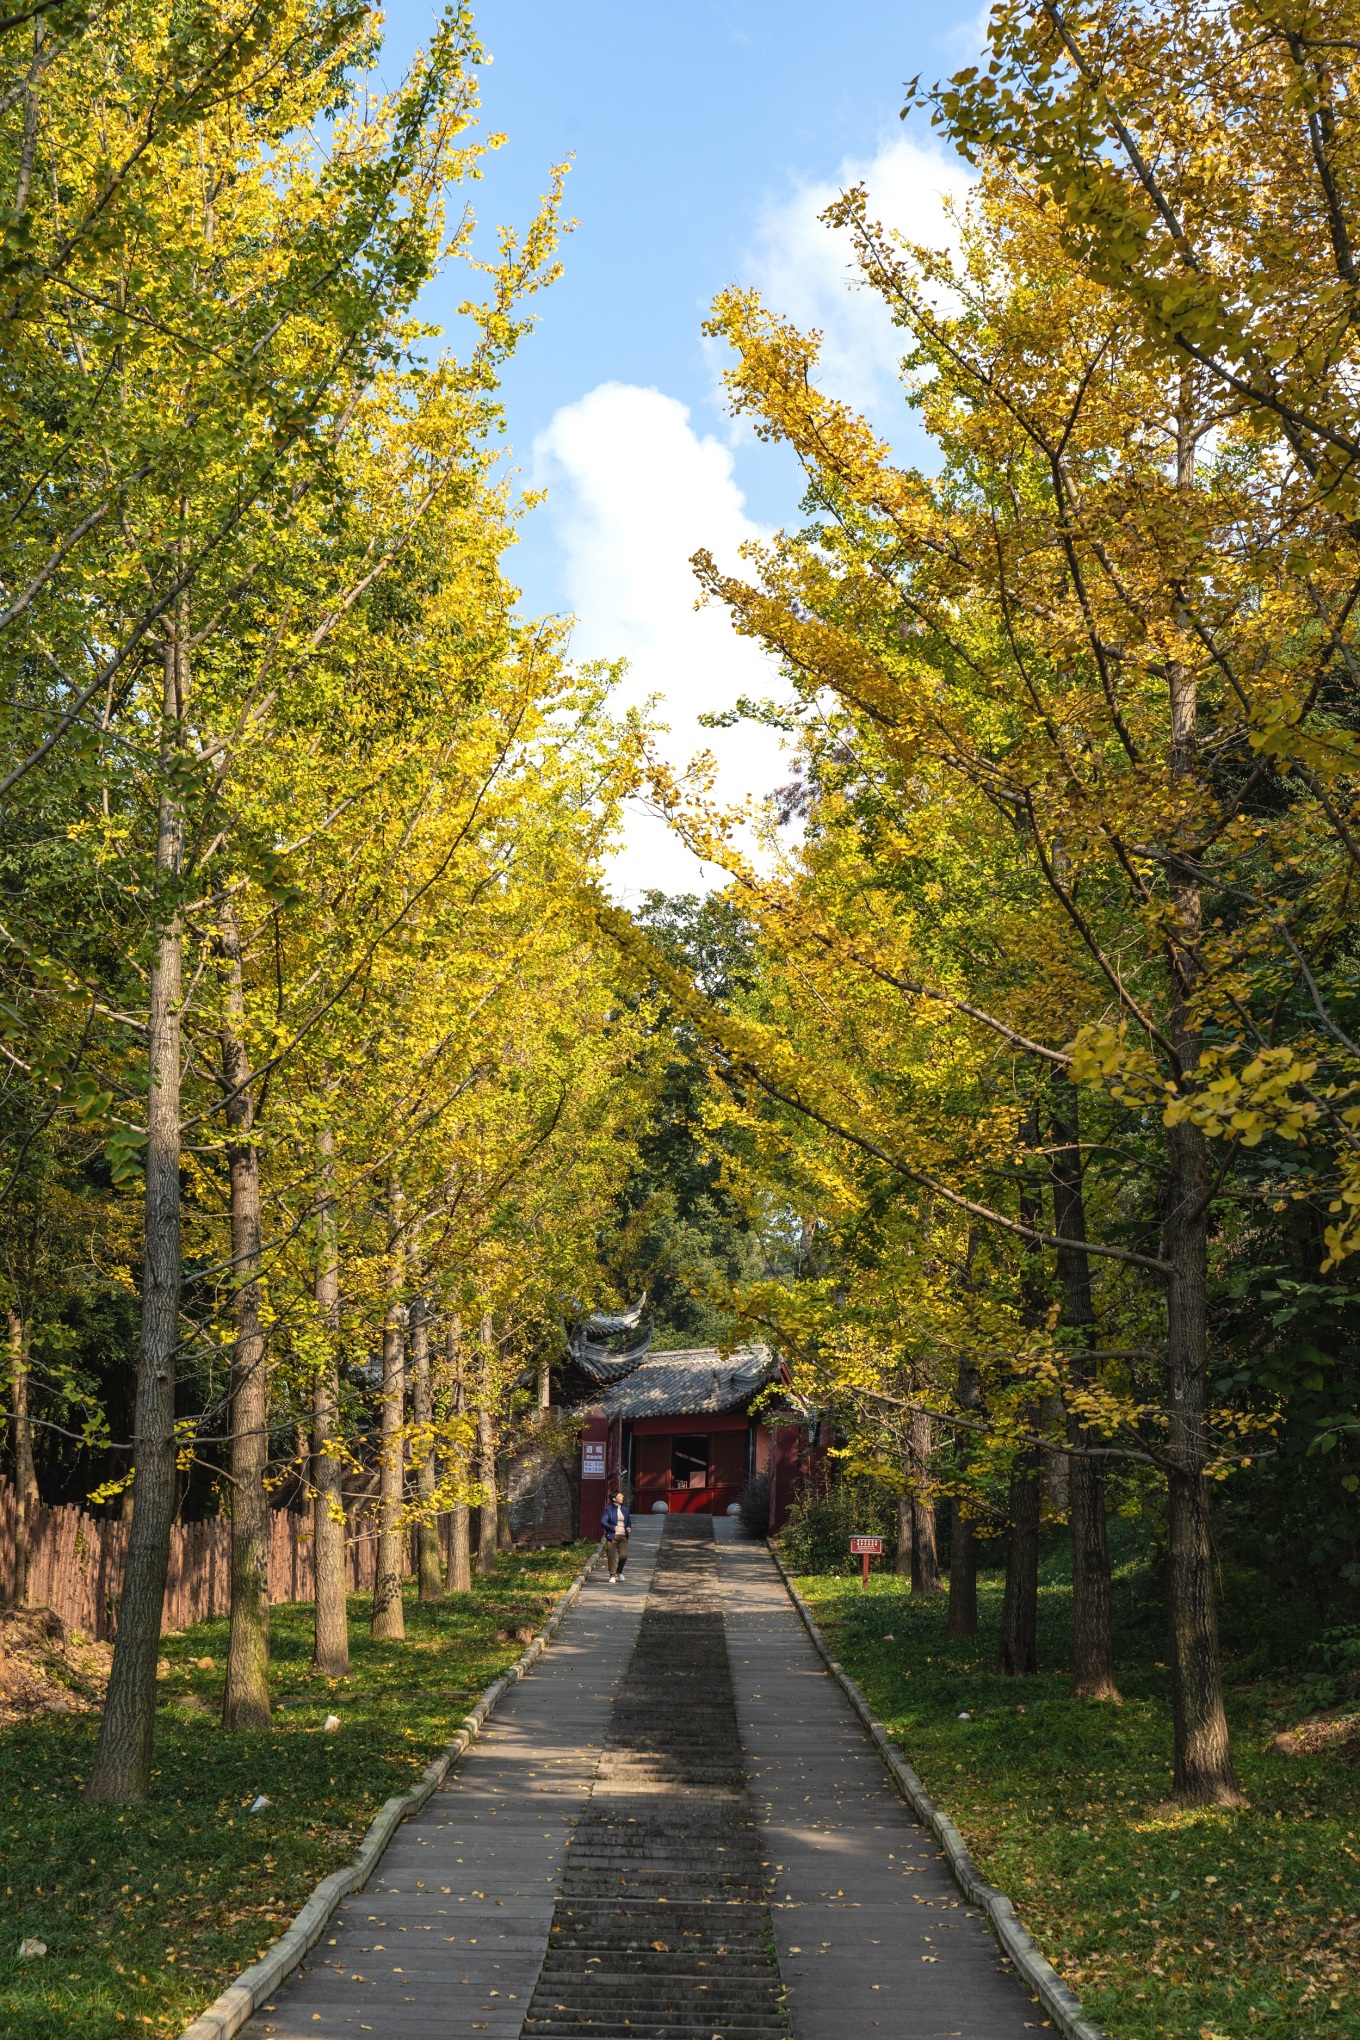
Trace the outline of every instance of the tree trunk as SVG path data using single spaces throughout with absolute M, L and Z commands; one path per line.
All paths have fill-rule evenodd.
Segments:
M 222 1085 L 226 1099 L 235 1328 L 231 1402 L 231 1607 L 222 1721 L 224 1729 L 261 1729 L 270 1726 L 269 1664 L 268 1504 L 265 1483 L 269 1449 L 267 1372 L 260 1314 L 261 1226 L 258 1151 L 252 1138 L 253 1112 L 248 1051 L 244 1036 L 244 1002 L 239 935 L 230 901 L 219 913 L 219 945 L 228 970 L 228 1014 L 220 1033 Z
M 37 88 L 42 68 L 42 53 L 46 35 L 45 25 L 40 16 L 34 23 L 32 58 L 24 94 L 25 115 L 23 136 L 12 211 L 16 219 L 22 217 L 28 206 L 35 164 L 39 113 L 39 93 Z
M 1075 1449 L 1068 1472 L 1068 1508 L 1072 1545 L 1073 1609 L 1072 1693 L 1075 1698 L 1120 1701 L 1115 1674 L 1111 1583 L 1102 1461 L 1090 1454 L 1101 1441 L 1074 1411 L 1069 1415 L 1068 1436 Z M 1050 1081 L 1053 1139 L 1052 1170 L 1055 1232 L 1074 1241 L 1086 1240 L 1078 1091 L 1064 1072 L 1055 1072 Z M 1057 1249 L 1057 1265 L 1063 1296 L 1062 1323 L 1080 1334 L 1083 1346 L 1089 1345 L 1095 1320 L 1088 1255 L 1070 1247 Z M 1088 1363 L 1074 1359 L 1068 1366 L 1073 1388 L 1080 1391 L 1089 1379 Z
M 1004 1676 L 1024 1676 L 1037 1671 L 1037 1611 L 1039 1530 L 1041 1515 L 1041 1455 L 1036 1448 L 1020 1451 L 1013 1462 L 1008 1499 L 1009 1530 L 998 1670 Z M 1041 1137 L 1038 1104 L 1031 1104 L 1023 1137 L 1030 1158 L 1022 1172 L 1019 1209 L 1026 1224 L 1037 1230 L 1043 1223 L 1042 1189 L 1035 1160 Z M 1032 1247 L 1027 1254 L 1022 1281 L 1025 1322 L 1035 1328 L 1044 1322 L 1046 1303 L 1040 1257 Z M 1034 1413 L 1031 1407 L 1022 1413 L 1027 1426 L 1033 1423 Z
M 29 1411 L 29 1363 L 26 1330 L 21 1315 L 11 1308 L 7 1315 L 14 1441 L 15 1507 L 13 1605 L 26 1606 L 29 1596 L 30 1550 L 34 1514 L 39 1504 Z
M 332 1679 L 349 1674 L 348 1621 L 345 1563 L 346 1521 L 343 1504 L 343 1464 L 332 1448 L 338 1431 L 339 1405 L 338 1341 L 340 1329 L 339 1270 L 333 1132 L 327 1127 L 320 1136 L 321 1170 L 315 1296 L 324 1325 L 325 1355 L 313 1380 L 312 1460 L 314 1580 L 314 1667 Z
M 134 1433 L 134 1496 L 112 1668 L 86 1800 L 97 1803 L 130 1803 L 146 1799 L 153 1759 L 156 1683 L 171 1526 L 176 1505 L 176 1447 L 174 1434 L 177 1347 L 180 1332 L 180 1001 L 182 988 L 182 923 L 177 895 L 183 850 L 183 817 L 171 794 L 168 769 L 158 808 L 156 864 L 164 924 L 157 938 L 148 987 L 148 1136 L 145 1150 L 144 1252 L 141 1281 L 141 1328 Z M 164 652 L 163 769 L 177 748 L 187 708 L 189 665 L 181 643 L 186 626 Z
M 472 1586 L 471 1511 L 467 1501 L 460 1501 L 454 1504 L 450 1517 L 450 1544 L 445 1586 L 448 1594 L 469 1592 Z
M 1190 1123 L 1167 1127 L 1168 1186 L 1162 1253 L 1171 1270 L 1167 1288 L 1167 1374 L 1170 1393 L 1168 1598 L 1173 1670 L 1174 1796 L 1185 1804 L 1239 1805 L 1242 1798 L 1233 1766 L 1224 1705 L 1205 1461 L 1204 1414 L 1207 1362 L 1207 1235 L 1211 1175 L 1204 1132 Z M 1171 1039 L 1182 1082 L 1193 1079 L 1203 1046 L 1193 1005 L 1202 927 L 1202 894 L 1192 821 L 1176 829 L 1173 852 L 1185 841 L 1188 856 L 1173 855 L 1166 870 L 1171 904 Z M 1184 789 L 1190 807 L 1199 775 L 1196 683 L 1193 670 L 1174 662 L 1168 670 L 1170 777 L 1173 791 Z M 1194 371 L 1188 366 L 1182 373 L 1178 411 L 1177 482 L 1186 489 L 1194 480 Z
M 496 1508 L 496 1533 L 498 1550 L 507 1551 L 513 1548 L 513 1536 L 511 1526 L 509 1494 L 509 1459 L 502 1454 L 498 1467 L 497 1503 Z
M 433 1439 L 434 1398 L 429 1349 L 428 1321 L 424 1299 L 419 1296 L 411 1301 L 410 1316 L 413 1420 L 422 1433 L 420 1448 L 422 1456 L 416 1475 L 420 1512 L 417 1525 L 418 1597 L 421 1603 L 434 1604 L 443 1601 L 443 1572 L 437 1524 L 434 1515 L 436 1473 Z
M 974 1520 L 963 1511 L 965 1498 L 956 1494 L 952 1501 L 951 1546 L 947 1634 L 960 1637 L 976 1635 L 978 1626 L 977 1597 L 978 1550 Z M 960 1363 L 955 1399 L 960 1409 L 971 1412 L 980 1408 L 981 1394 L 976 1367 L 970 1358 Z M 967 1462 L 967 1433 L 959 1433 L 956 1440 L 955 1459 Z
M 405 1538 L 402 1523 L 404 1488 L 405 1344 L 402 1316 L 401 1292 L 404 1280 L 404 1249 L 401 1188 L 394 1176 L 390 1184 L 389 1209 L 392 1238 L 389 1279 L 392 1292 L 384 1326 L 379 1455 L 379 1528 L 371 1625 L 372 1637 L 398 1641 L 405 1637 L 402 1595 Z
M 897 1503 L 897 1522 L 898 1538 L 894 1569 L 895 1574 L 906 1579 L 911 1577 L 914 1542 L 912 1502 L 910 1494 L 905 1487 Z M 910 1452 L 903 1454 L 903 1483 L 910 1477 Z
M 1112 1593 L 1103 1474 L 1098 1459 L 1076 1457 L 1070 1468 L 1070 1520 L 1072 1544 L 1073 1612 L 1072 1692 L 1075 1698 L 1121 1702 L 1114 1667 Z M 1072 1427 L 1074 1442 L 1080 1444 L 1092 1436 L 1078 1425 Z
M 468 1455 L 461 1438 L 454 1451 L 452 1468 L 457 1499 L 451 1513 L 449 1555 L 445 1589 L 450 1594 L 470 1591 L 472 1583 L 470 1531 L 470 1508 L 465 1496 L 468 1471 Z M 466 1417 L 467 1397 L 462 1369 L 461 1326 L 459 1319 L 450 1319 L 446 1335 L 448 1361 L 452 1382 L 453 1414 L 461 1420 Z
M 537 1398 L 538 1408 L 541 1413 L 545 1413 L 551 1408 L 551 1367 L 547 1360 L 540 1362 L 538 1373 L 538 1393 Z
M 946 1633 L 953 1637 L 975 1636 L 978 1626 L 977 1593 L 977 1543 L 973 1520 L 964 1514 L 961 1499 L 955 1495 L 952 1502 L 951 1545 Z
M 1031 1450 L 1018 1455 L 1011 1475 L 1008 1510 L 1010 1521 L 998 1667 L 1001 1676 L 1026 1676 L 1037 1672 L 1037 1604 L 1041 1474 L 1039 1452 Z
M 498 1512 L 496 1474 L 495 1401 L 495 1364 L 492 1320 L 487 1314 L 481 1324 L 481 1374 L 478 1416 L 479 1457 L 478 1474 L 485 1493 L 479 1509 L 477 1569 L 482 1575 L 496 1572 Z
M 910 1493 L 912 1529 L 911 1591 L 913 1595 L 933 1596 L 943 1592 L 944 1583 L 939 1564 L 935 1504 L 930 1492 L 932 1436 L 931 1418 L 927 1411 L 913 1410 L 909 1420 Z
M 1070 1484 L 1070 1455 L 1064 1451 L 1045 1447 L 1042 1457 L 1043 1487 L 1051 1518 L 1060 1521 L 1069 1516 L 1071 1503 Z M 1039 1427 L 1047 1437 L 1060 1432 L 1064 1426 L 1064 1410 L 1061 1396 L 1054 1394 L 1043 1397 L 1039 1411 Z
M 1241 1804 L 1224 1709 L 1203 1426 L 1205 1396 L 1207 1249 L 1205 1212 L 1210 1171 L 1202 1132 L 1183 1124 L 1167 1130 L 1172 1163 L 1164 1252 L 1172 1267 L 1167 1296 L 1168 1368 L 1171 1401 L 1167 1587 L 1171 1636 L 1175 1743 L 1173 1796 L 1187 1805 Z

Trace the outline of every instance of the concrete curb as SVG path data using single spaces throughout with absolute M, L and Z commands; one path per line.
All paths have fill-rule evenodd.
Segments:
M 1016 1915 L 1011 1900 L 982 1879 L 955 1824 L 937 1808 L 917 1774 L 905 1760 L 855 1682 L 832 1656 L 807 1604 L 798 1591 L 773 1548 L 769 1551 L 790 1597 L 818 1653 L 867 1728 L 897 1788 L 922 1824 L 936 1836 L 961 1894 L 986 1914 L 1006 1955 L 1067 2040 L 1107 2040 L 1102 2031 L 1085 2018 L 1079 2000 L 1033 1942 Z
M 401 1822 L 425 1803 L 477 1737 L 488 1717 L 509 1688 L 530 1672 L 581 1591 L 603 1550 L 603 1541 L 561 1597 L 544 1628 L 507 1672 L 485 1689 L 447 1748 L 422 1772 L 420 1782 L 407 1793 L 387 1800 L 374 1818 L 353 1861 L 321 1880 L 288 1928 L 259 1961 L 236 1977 L 224 1992 L 184 2030 L 179 2040 L 231 2040 L 313 1947 L 329 1923 L 340 1901 L 365 1885 Z

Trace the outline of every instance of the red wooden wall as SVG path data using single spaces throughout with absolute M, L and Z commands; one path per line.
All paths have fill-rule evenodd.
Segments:
M 39 1509 L 29 1527 L 29 1605 L 51 1607 L 69 1627 L 99 1641 L 115 1635 L 117 1602 L 121 1589 L 129 1526 L 118 1520 L 94 1517 L 73 1505 Z M 182 1629 L 198 1621 L 230 1612 L 230 1525 L 225 1517 L 173 1527 L 162 1633 Z M 270 1600 L 279 1603 L 313 1598 L 311 1517 L 276 1509 L 270 1513 Z M 8 1601 L 13 1591 L 14 1543 L 14 1490 L 9 1483 L 0 1484 L 0 1597 Z M 376 1548 L 372 1536 L 362 1535 L 347 1542 L 346 1563 L 350 1591 L 373 1590 Z M 408 1552 L 407 1573 L 413 1570 L 412 1554 Z

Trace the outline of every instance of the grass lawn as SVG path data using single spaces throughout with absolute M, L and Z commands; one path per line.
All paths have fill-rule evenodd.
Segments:
M 381 1802 L 409 1786 L 449 1739 L 478 1693 L 522 1653 L 514 1629 L 540 1623 L 592 1548 L 583 1544 L 501 1560 L 499 1572 L 447 1607 L 421 1609 L 408 1586 L 405 1643 L 374 1643 L 367 1632 L 368 1596 L 351 1597 L 351 1677 L 335 1682 L 312 1673 L 310 1603 L 278 1607 L 271 1617 L 275 1727 L 268 1733 L 225 1735 L 218 1725 L 227 1629 L 225 1618 L 164 1639 L 156 1767 L 150 1802 L 128 1809 L 86 1806 L 80 1796 L 94 1750 L 97 1717 L 51 1715 L 0 1732 L 0 2034 L 11 2040 L 106 2040 L 129 2032 L 173 2037 L 281 1932 L 319 1879 L 351 1857 Z M 48 1944 L 47 1957 L 18 1962 L 18 1941 L 32 1935 Z M 261 1792 L 272 1802 L 258 1815 L 247 1810 Z M 321 1724 L 332 1711 L 343 1725 L 325 1734 Z
M 994 1674 L 1002 1585 L 997 1575 L 980 1581 L 980 1635 L 970 1640 L 947 1640 L 943 1603 L 912 1603 L 904 1581 L 874 1576 L 867 1593 L 848 1575 L 797 1580 L 834 1654 L 857 1681 L 939 1805 L 954 1818 L 985 1877 L 1011 1897 L 1032 1935 L 1112 2040 L 1347 2040 L 1360 2030 L 1360 1767 L 1337 1758 L 1280 1756 L 1270 1738 L 1308 1712 L 1303 1692 L 1283 1679 L 1235 1682 L 1228 1695 L 1237 1766 L 1250 1806 L 1243 1812 L 1176 1813 L 1166 1807 L 1172 1751 L 1169 1680 L 1155 1640 L 1141 1661 L 1120 1666 L 1124 1706 L 1076 1704 L 1066 1696 L 1070 1593 L 1056 1559 L 1046 1563 L 1041 1597 L 1040 1676 L 1005 1680 Z M 1144 1586 L 1128 1567 L 1116 1583 L 1119 1632 L 1150 1634 Z

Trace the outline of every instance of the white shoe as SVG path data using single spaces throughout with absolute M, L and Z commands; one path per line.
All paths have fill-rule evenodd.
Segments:
M 612 1588 L 616 1583 L 616 1578 L 610 1575 L 607 1579 L 606 1584 Z

